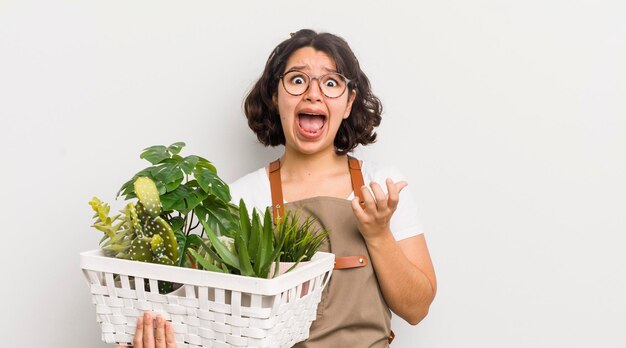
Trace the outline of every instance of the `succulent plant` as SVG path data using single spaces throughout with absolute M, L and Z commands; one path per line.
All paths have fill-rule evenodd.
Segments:
M 289 211 L 284 218 L 278 220 L 276 225 L 273 224 L 269 208 L 266 209 L 262 219 L 260 214 L 254 209 L 250 217 L 244 201 L 240 199 L 239 208 L 240 230 L 232 231 L 230 237 L 219 236 L 208 226 L 204 226 L 208 239 L 195 239 L 191 242 L 196 248 L 187 249 L 201 267 L 207 270 L 220 272 L 233 273 L 248 276 L 266 278 L 271 274 L 270 270 L 273 265 L 276 270 L 272 273 L 276 275 L 279 261 L 294 262 L 290 270 L 296 267 L 300 262 L 310 260 L 327 236 L 328 232 L 315 227 L 314 219 L 308 218 L 301 224 L 299 219 L 295 213 Z
M 179 254 L 177 242 L 172 227 L 159 215 L 162 209 L 155 183 L 150 178 L 140 177 L 135 180 L 134 184 L 139 202 L 135 205 L 130 201 L 118 216 L 108 217 L 110 207 L 97 198 L 93 198 L 90 204 L 95 212 L 94 218 L 97 219 L 93 226 L 106 234 L 101 242 L 102 250 L 110 256 L 138 261 L 171 265 L 177 264 Z M 162 293 L 171 290 L 172 284 L 167 282 L 159 282 L 159 288 Z M 113 223 L 119 220 L 118 224 Z
M 316 226 L 315 219 L 309 216 L 305 218 L 304 222 L 300 223 L 299 214 L 295 211 L 287 211 L 286 215 L 277 222 L 278 225 L 284 225 L 287 227 L 276 231 L 284 236 L 276 236 L 275 240 L 284 239 L 283 248 L 283 252 L 280 257 L 280 262 L 293 262 L 297 263 L 303 261 L 309 261 L 322 244 L 328 238 L 328 231 L 322 229 Z
M 97 219 L 93 226 L 106 234 L 101 242 L 102 249 L 110 255 L 115 257 L 139 261 L 174 265 L 178 260 L 178 245 L 171 226 L 159 215 L 161 209 L 158 192 L 153 181 L 148 178 L 142 177 L 135 180 L 135 191 L 140 192 L 138 196 L 139 202 L 135 205 L 130 201 L 122 211 L 122 214 L 112 217 L 108 217 L 110 207 L 97 198 L 93 198 L 90 204 L 95 212 L 94 218 Z M 118 224 L 113 223 L 119 220 Z

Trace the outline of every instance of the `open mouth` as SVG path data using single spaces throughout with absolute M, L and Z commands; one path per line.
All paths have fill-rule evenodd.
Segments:
M 297 121 L 300 129 L 305 136 L 314 136 L 320 134 L 326 123 L 327 119 L 326 115 L 313 113 L 304 112 L 298 114 Z

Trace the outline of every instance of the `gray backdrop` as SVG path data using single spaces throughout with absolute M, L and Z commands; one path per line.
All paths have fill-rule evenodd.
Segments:
M 148 163 L 138 158 L 141 149 L 150 145 L 187 141 L 186 154 L 200 154 L 213 161 L 228 182 L 276 158 L 281 151 L 258 146 L 242 115 L 241 100 L 260 73 L 272 48 L 292 32 L 305 27 L 339 34 L 349 41 L 386 108 L 377 143 L 356 152 L 356 156 L 399 167 L 406 175 L 418 203 L 439 281 L 439 292 L 428 317 L 415 328 L 395 319 L 396 347 L 623 347 L 626 343 L 625 211 L 626 145 L 626 3 L 622 1 L 441 1 L 433 2 L 353 1 L 281 2 L 145 1 L 5 1 L 0 1 L 0 85 L 1 213 L 2 315 L 0 329 L 4 347 L 103 347 L 86 285 L 79 269 L 78 252 L 96 248 L 101 234 L 90 227 L 92 213 L 87 203 L 94 194 L 120 208 L 114 197 L 119 185 Z

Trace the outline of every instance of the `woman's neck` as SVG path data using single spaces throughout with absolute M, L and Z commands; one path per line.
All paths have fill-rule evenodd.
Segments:
M 304 154 L 286 148 L 280 159 L 281 163 L 281 176 L 286 180 L 307 180 L 327 177 L 330 175 L 335 175 L 339 173 L 348 171 L 347 159 L 347 155 L 338 155 L 334 152 L 334 148 L 330 151 L 325 151 L 312 154 Z

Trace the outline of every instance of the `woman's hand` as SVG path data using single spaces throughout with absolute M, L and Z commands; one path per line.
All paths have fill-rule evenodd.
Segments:
M 145 312 L 143 317 L 138 318 L 135 336 L 133 340 L 133 348 L 176 348 L 175 335 L 170 322 L 165 321 L 162 317 L 157 315 L 156 320 L 156 335 L 151 314 L 148 312 Z M 128 348 L 125 346 L 117 346 L 117 348 Z
M 408 184 L 403 181 L 395 183 L 388 178 L 386 182 L 388 194 L 384 194 L 380 185 L 371 182 L 371 194 L 367 186 L 362 187 L 365 204 L 364 209 L 360 205 L 357 197 L 352 203 L 352 207 L 357 219 L 359 229 L 367 245 L 369 255 L 382 293 L 386 303 L 393 312 L 413 325 L 419 323 L 427 314 L 436 292 L 437 286 L 434 269 L 423 234 L 418 235 L 396 241 L 390 229 L 390 220 L 398 205 L 400 191 Z
M 385 194 L 380 185 L 375 182 L 370 183 L 371 193 L 366 185 L 361 188 L 364 197 L 365 207 L 363 208 L 359 203 L 359 199 L 357 196 L 352 202 L 352 207 L 358 222 L 359 228 L 365 240 L 371 239 L 375 239 L 386 234 L 390 234 L 390 220 L 397 207 L 399 200 L 399 194 L 402 189 L 408 185 L 406 181 L 402 181 L 395 183 L 388 177 L 386 183 L 388 194 Z

